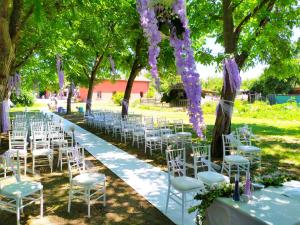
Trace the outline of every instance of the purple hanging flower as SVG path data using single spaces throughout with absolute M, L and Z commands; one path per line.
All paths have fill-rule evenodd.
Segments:
M 61 90 L 63 89 L 64 85 L 64 73 L 62 69 L 62 64 L 61 57 L 58 55 L 57 54 L 56 66 L 58 74 L 59 82 L 59 86 Z
M 176 0 L 172 7 L 171 17 L 160 20 L 160 22 L 167 22 L 167 24 L 172 25 L 171 29 L 170 42 L 175 51 L 174 53 L 176 60 L 177 71 L 181 76 L 186 94 L 189 101 L 188 109 L 191 123 L 198 136 L 203 137 L 202 131 L 201 127 L 203 123 L 203 114 L 200 107 L 201 103 L 201 86 L 199 76 L 196 70 L 196 66 L 194 58 L 194 53 L 191 46 L 190 31 L 188 27 L 188 21 L 187 19 L 184 0 Z M 140 15 L 141 24 L 149 43 L 149 63 L 151 67 L 151 73 L 155 80 L 157 86 L 159 86 L 158 70 L 157 65 L 157 60 L 160 50 L 158 45 L 161 41 L 161 37 L 158 25 L 158 21 L 156 17 L 156 13 L 161 13 L 164 9 L 163 5 L 151 6 L 151 0 L 137 0 L 138 4 L 137 9 Z M 170 22 L 168 21 L 175 16 L 177 21 Z M 176 26 L 179 19 L 179 26 Z
M 10 128 L 9 115 L 9 105 L 8 100 L 6 100 L 2 102 L 2 129 L 3 132 L 8 132 Z
M 14 77 L 15 83 L 15 92 L 17 96 L 19 96 L 21 92 L 20 88 L 21 82 L 21 77 L 19 73 L 18 75 L 17 71 Z
M 226 71 L 228 72 L 229 78 L 229 84 L 232 92 L 236 93 L 236 92 L 240 90 L 241 83 L 241 79 L 238 66 L 234 58 L 228 58 L 224 60 L 223 67 L 224 86 L 224 92 L 226 89 Z
M 157 63 L 157 56 L 158 58 L 160 52 L 160 48 L 158 45 L 161 41 L 161 35 L 157 25 L 158 23 L 156 16 L 154 7 L 150 7 L 150 0 L 137 0 L 137 9 L 140 15 L 140 19 L 142 27 L 143 27 L 144 31 L 149 43 L 148 54 L 149 64 L 151 68 L 150 71 L 153 78 L 155 79 L 156 87 L 159 91 L 160 85 L 159 76 L 158 72 Z

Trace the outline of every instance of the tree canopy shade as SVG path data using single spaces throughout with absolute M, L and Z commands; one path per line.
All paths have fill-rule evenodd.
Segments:
M 261 93 L 265 96 L 269 94 L 288 94 L 295 88 L 300 86 L 300 62 L 298 58 L 293 60 L 285 60 L 272 65 L 267 69 L 264 72 L 261 77 L 251 84 L 250 90 L 256 92 Z
M 275 58 L 279 60 L 287 59 L 292 57 L 293 47 L 291 40 L 293 26 L 299 26 L 299 15 L 300 17 L 298 2 L 295 0 L 285 0 L 281 1 L 273 0 L 252 0 L 243 1 L 239 0 L 205 1 L 196 0 L 189 3 L 188 8 L 195 43 L 203 43 L 203 37 L 214 37 L 218 43 L 224 46 L 224 54 L 215 56 L 208 51 L 196 51 L 197 59 L 201 60 L 203 54 L 204 62 L 208 63 L 214 60 L 221 62 L 226 56 L 231 55 L 235 58 L 240 70 L 249 66 L 253 65 L 258 61 L 271 65 Z M 213 133 L 212 152 L 214 156 L 222 156 L 222 149 L 221 134 L 230 133 L 231 115 L 225 115 L 219 107 Z M 228 102 L 234 102 L 236 93 L 229 90 L 224 92 L 224 86 L 228 87 L 229 77 L 229 73 L 224 73 L 225 76 L 221 98 Z

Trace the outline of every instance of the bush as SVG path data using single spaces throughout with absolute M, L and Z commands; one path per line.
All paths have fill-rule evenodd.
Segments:
M 12 93 L 11 98 L 12 103 L 17 106 L 32 106 L 34 103 L 34 98 L 33 94 L 28 91 L 22 91 L 22 93 L 18 96 L 17 97 L 15 93 Z
M 124 98 L 124 93 L 122 92 L 115 92 L 117 93 L 113 94 L 112 99 L 114 103 L 114 104 L 119 105 L 121 106 L 123 98 Z

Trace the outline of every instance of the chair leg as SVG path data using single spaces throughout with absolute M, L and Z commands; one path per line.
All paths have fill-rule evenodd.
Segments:
M 27 156 L 25 156 L 24 161 L 24 174 L 26 177 L 27 171 Z
M 71 207 L 72 193 L 72 184 L 70 187 L 69 193 L 68 206 L 68 213 L 70 213 Z
M 183 191 L 182 196 L 182 223 L 180 224 L 184 225 L 184 221 L 185 207 L 185 194 Z
M 20 201 L 18 198 L 16 201 L 16 209 L 17 221 L 17 225 L 20 225 Z
M 41 189 L 40 194 L 40 217 L 43 218 L 43 189 Z
M 87 196 L 85 197 L 87 197 L 88 211 L 88 216 L 90 219 L 90 190 L 91 189 L 87 190 L 86 194 Z
M 165 209 L 166 213 L 167 213 L 169 201 L 170 189 L 170 184 L 169 182 L 168 189 L 167 196 L 166 207 L 166 211 Z
M 35 174 L 35 157 L 33 155 L 32 162 L 32 173 Z
M 104 180 L 103 194 L 103 205 L 105 208 L 106 204 L 106 183 Z

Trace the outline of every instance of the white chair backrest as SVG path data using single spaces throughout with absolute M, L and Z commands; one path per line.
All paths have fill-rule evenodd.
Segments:
M 236 127 L 236 132 L 239 139 L 241 143 L 247 145 L 251 145 L 251 137 L 253 136 L 252 129 L 246 125 L 245 126 L 237 128 Z
M 172 176 L 174 177 L 177 176 L 185 176 L 186 174 L 186 152 L 185 148 L 177 149 L 171 149 L 170 145 L 166 150 L 166 158 L 168 169 L 169 179 L 171 175 Z
M 195 145 L 197 146 L 192 146 L 193 153 L 194 165 L 195 172 L 197 172 L 199 168 L 202 171 L 206 171 L 206 170 L 210 171 L 211 169 L 211 156 L 210 151 L 211 153 L 210 145 Z
M 175 133 L 179 132 L 183 132 L 184 131 L 183 126 L 183 121 L 181 120 L 175 120 L 174 123 L 174 127 Z
M 72 178 L 75 174 L 79 174 L 84 173 L 86 169 L 85 166 L 84 152 L 82 148 L 79 148 L 77 145 L 71 148 L 67 151 L 68 167 L 69 177 L 71 181 L 72 179 Z
M 161 133 L 160 135 L 160 130 L 154 129 L 146 129 L 145 132 L 145 139 L 149 138 L 150 137 L 160 137 Z
M 44 130 L 40 131 L 36 130 L 35 131 L 34 130 L 32 134 L 33 136 L 33 142 L 38 141 L 42 141 L 40 140 L 45 141 L 47 140 L 47 132 L 43 131 Z
M 223 148 L 223 156 L 234 153 L 236 149 L 237 146 L 241 144 L 240 143 L 235 134 L 233 133 L 226 135 L 223 134 L 222 136 Z
M 143 121 L 144 125 L 148 128 L 153 128 L 154 126 L 154 121 L 153 117 L 145 117 L 143 118 L 144 120 Z

